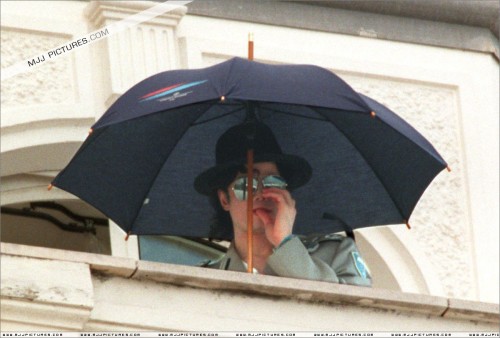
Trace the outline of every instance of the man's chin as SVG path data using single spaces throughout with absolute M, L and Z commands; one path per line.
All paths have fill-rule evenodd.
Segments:
M 263 223 L 259 220 L 260 221 L 254 221 L 254 222 L 252 230 L 253 234 L 265 234 L 265 227 Z

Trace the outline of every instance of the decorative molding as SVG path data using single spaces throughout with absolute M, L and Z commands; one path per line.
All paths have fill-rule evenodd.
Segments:
M 84 308 L 35 302 L 30 299 L 11 299 L 2 295 L 0 299 L 1 305 L 2 331 L 60 331 L 64 330 L 79 331 L 83 331 L 83 324 L 87 321 L 90 314 L 90 309 Z
M 2 255 L 1 294 L 2 305 L 1 310 L 2 321 L 11 322 L 19 322 L 35 326 L 41 326 L 47 329 L 67 329 L 81 331 L 85 322 L 87 322 L 94 304 L 93 287 L 88 264 L 51 260 L 45 260 L 28 257 Z
M 176 29 L 179 22 L 186 13 L 187 7 L 179 7 L 141 24 L 129 27 L 126 31 L 120 32 L 98 43 L 99 50 L 95 57 L 101 58 L 98 62 L 102 65 L 103 79 L 106 90 L 104 97 L 107 107 L 111 104 L 130 87 L 146 77 L 164 71 L 179 68 L 180 63 L 179 47 Z M 91 1 L 85 11 L 86 15 L 94 28 L 97 29 L 117 22 L 157 4 L 149 1 Z
M 81 141 L 76 141 L 68 140 L 55 143 L 46 143 L 17 149 L 13 151 L 2 152 L 0 156 L 0 161 L 2 162 L 1 175 L 6 176 L 39 171 L 50 170 L 59 170 L 65 167 L 81 145 Z
M 39 201 L 68 200 L 79 200 L 77 197 L 56 187 L 49 191 L 47 188 L 50 183 L 57 173 L 52 174 L 54 175 L 41 176 L 30 174 L 24 174 L 8 176 L 4 176 L 1 178 L 2 182 L 1 187 L 1 205 L 4 206 L 21 203 Z
M 31 172 L 35 171 L 60 170 L 66 165 L 88 135 L 89 126 L 94 122 L 93 114 L 83 110 L 87 106 L 61 104 L 57 105 L 43 105 L 22 108 L 8 109 L 2 112 L 2 140 L 0 157 L 2 161 L 1 175 L 2 177 Z
M 217 270 L 195 267 L 142 261 L 93 254 L 1 243 L 2 273 L 2 329 L 19 330 L 29 327 L 32 331 L 62 328 L 77 331 L 124 331 L 128 330 L 141 331 L 190 331 L 203 330 L 228 331 L 235 327 L 246 330 L 306 330 L 317 331 L 342 329 L 349 331 L 371 330 L 390 331 L 404 330 L 459 331 L 494 331 L 499 327 L 498 304 L 455 300 L 446 298 L 339 284 Z M 245 304 L 247 313 L 241 312 L 241 304 Z M 187 300 L 197 299 L 196 304 Z M 348 320 L 355 317 L 357 321 Z
M 382 226 L 384 227 L 377 227 L 360 229 L 356 231 L 356 241 L 361 252 L 371 271 L 374 282 L 373 287 L 422 294 L 438 296 L 445 296 L 440 280 L 435 277 L 435 272 L 428 260 L 426 256 L 420 254 L 421 252 L 420 247 L 415 244 L 415 239 L 411 237 L 402 237 L 393 231 L 394 227 Z M 417 255 L 419 259 L 415 259 Z
M 119 21 L 137 13 L 148 9 L 158 4 L 157 2 L 151 1 L 129 1 L 125 2 L 107 1 L 91 1 L 85 11 L 85 14 L 96 27 L 99 27 L 113 23 L 106 20 Z M 184 15 L 187 13 L 187 7 L 178 7 L 174 9 L 149 20 L 146 24 L 151 25 L 156 25 L 161 27 L 170 26 L 175 28 Z
M 2 143 L 1 152 L 4 153 L 39 146 L 50 144 L 79 143 L 83 143 L 88 134 L 89 126 L 95 121 L 91 118 L 75 119 L 65 118 L 59 119 L 36 121 L 2 128 Z M 49 166 L 48 168 L 43 168 L 39 170 L 60 169 Z
M 464 1 L 432 1 L 406 0 L 395 5 L 394 1 L 255 1 L 233 0 L 202 0 L 189 3 L 189 15 L 241 22 L 248 26 L 267 25 L 353 36 L 362 36 L 366 38 L 465 50 L 490 53 L 499 60 L 498 22 L 498 6 L 492 1 L 478 1 L 471 3 Z
M 72 66 L 72 57 L 63 57 L 53 61 L 47 60 L 43 66 L 39 66 L 36 70 L 20 74 L 2 84 L 1 104 L 3 109 L 7 108 L 43 104 L 69 103 L 75 101 Z M 5 68 L 39 53 L 62 44 L 70 39 L 70 35 L 66 36 L 56 33 L 51 34 L 34 31 L 19 30 L 2 27 L 1 42 L 1 68 Z

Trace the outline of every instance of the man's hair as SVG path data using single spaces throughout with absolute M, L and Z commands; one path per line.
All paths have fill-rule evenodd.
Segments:
M 209 236 L 211 239 L 226 240 L 232 240 L 234 236 L 232 220 L 228 211 L 224 210 L 221 205 L 218 194 L 218 190 L 221 188 L 229 200 L 230 195 L 228 190 L 229 186 L 236 177 L 239 172 L 246 173 L 246 167 L 242 165 L 229 169 L 218 177 L 218 183 L 216 188 L 212 192 L 209 197 L 209 201 L 214 209 L 215 213 L 210 223 L 210 231 Z
M 231 240 L 234 236 L 232 222 L 229 212 L 223 209 L 219 200 L 217 190 L 209 196 L 209 201 L 215 211 L 214 217 L 212 219 L 210 225 L 210 233 L 209 235 L 210 239 L 223 240 Z M 229 197 L 227 190 L 223 192 Z

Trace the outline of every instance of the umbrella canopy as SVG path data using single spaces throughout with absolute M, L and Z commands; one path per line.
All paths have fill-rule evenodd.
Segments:
M 210 221 L 214 215 L 208 199 L 195 191 L 193 184 L 197 174 L 215 165 L 215 146 L 218 138 L 229 128 L 252 118 L 262 122 L 271 128 L 284 152 L 306 158 L 314 171 L 308 184 L 294 191 L 298 212 L 293 233 L 300 234 L 334 232 L 371 226 L 403 223 L 407 222 L 417 202 L 434 177 L 447 165 L 430 143 L 412 127 L 383 105 L 355 91 L 335 74 L 320 67 L 308 65 L 269 65 L 237 58 L 204 69 L 167 71 L 143 80 L 120 97 L 93 127 L 93 131 L 68 165 L 53 181 L 53 185 L 70 192 L 99 209 L 127 232 L 134 234 L 210 237 Z

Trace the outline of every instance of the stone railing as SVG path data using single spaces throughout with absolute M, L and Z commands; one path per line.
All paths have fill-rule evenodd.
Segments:
M 498 332 L 500 320 L 498 304 L 494 304 L 399 292 L 319 282 L 207 269 L 195 267 L 157 263 L 100 255 L 5 243 L 1 243 L 1 331 L 38 331 L 42 330 L 85 331 L 235 331 L 244 330 L 261 331 L 395 331 Z

